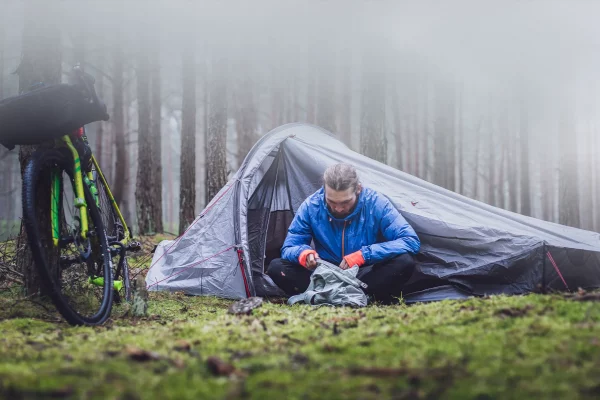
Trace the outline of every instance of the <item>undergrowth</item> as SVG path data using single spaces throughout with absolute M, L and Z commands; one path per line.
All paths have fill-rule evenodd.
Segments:
M 493 399 L 498 398 L 597 398 L 600 394 L 600 304 L 596 301 L 575 301 L 559 295 L 536 295 L 447 301 L 409 306 L 369 306 L 363 309 L 293 306 L 267 302 L 247 316 L 230 315 L 227 311 L 232 301 L 208 297 L 192 297 L 179 294 L 151 293 L 148 318 L 137 319 L 130 316 L 126 305 L 117 306 L 110 321 L 103 327 L 70 327 L 59 318 L 50 303 L 31 299 L 14 300 L 16 294 L 5 290 L 0 297 L 0 395 L 7 398 L 158 398 L 162 399 L 233 398 L 279 399 L 346 398 L 376 399 L 451 398 Z

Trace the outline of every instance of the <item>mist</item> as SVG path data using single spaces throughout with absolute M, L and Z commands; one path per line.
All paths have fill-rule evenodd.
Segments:
M 138 145 L 139 103 L 136 82 L 144 58 L 153 63 L 149 71 L 159 77 L 160 160 L 151 160 L 161 166 L 162 216 L 166 230 L 178 231 L 183 86 L 182 70 L 185 53 L 194 53 L 196 114 L 195 123 L 195 214 L 199 213 L 208 199 L 206 166 L 210 164 L 206 138 L 210 130 L 211 112 L 220 106 L 226 115 L 226 173 L 231 177 L 243 157 L 242 133 L 253 139 L 287 122 L 310 122 L 326 128 L 355 150 L 409 173 L 472 198 L 527 215 L 592 230 L 600 229 L 598 166 L 597 114 L 600 61 L 599 3 L 587 1 L 251 1 L 202 2 L 182 1 L 84 1 L 28 2 L 4 0 L 0 17 L 0 98 L 18 94 L 20 81 L 15 72 L 21 61 L 24 34 L 33 37 L 58 28 L 64 82 L 73 63 L 80 62 L 97 80 L 97 89 L 112 111 L 115 56 L 123 54 L 124 127 L 117 133 L 113 121 L 91 124 L 87 133 L 112 183 L 124 174 L 123 208 L 131 221 L 136 220 L 136 184 L 138 177 Z M 20 172 L 17 152 L 2 151 L 1 220 L 17 221 L 19 217 Z M 127 165 L 117 167 L 115 137 L 124 136 Z

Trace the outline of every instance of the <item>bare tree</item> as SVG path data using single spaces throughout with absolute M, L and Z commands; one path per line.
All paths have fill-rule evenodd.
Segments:
M 385 87 L 386 81 L 383 64 L 383 60 L 377 58 L 370 48 L 363 53 L 363 68 L 361 116 L 361 152 L 366 156 L 374 159 L 383 163 L 387 163 L 386 113 L 386 92 Z
M 235 113 L 236 129 L 238 137 L 238 150 L 237 157 L 238 165 L 240 166 L 256 141 L 258 136 L 257 131 L 258 126 L 257 115 L 257 111 L 255 95 L 255 90 L 252 78 L 247 72 L 239 71 L 242 77 L 238 85 L 235 95 Z
M 227 182 L 226 145 L 227 117 L 227 104 L 226 69 L 227 65 L 224 60 L 213 53 L 210 87 L 210 104 L 208 114 L 208 128 L 206 140 L 207 144 L 206 149 L 206 203 L 207 205 L 210 201 Z
M 390 96 L 394 127 L 393 128 L 396 146 L 396 168 L 404 170 L 405 161 L 406 141 L 406 133 L 403 124 L 403 118 L 404 116 L 402 110 L 404 104 L 400 105 L 399 92 L 398 94 L 399 88 L 396 82 L 392 79 L 390 86 Z
M 525 104 L 522 103 L 519 118 L 519 137 L 520 159 L 521 171 L 520 180 L 521 202 L 520 213 L 524 215 L 532 216 L 530 179 L 529 160 L 530 157 L 529 152 L 529 134 L 528 113 Z
M 335 90 L 334 81 L 331 76 L 329 69 L 324 64 L 318 70 L 317 106 L 316 115 L 317 125 L 333 133 L 338 132 L 335 123 Z
M 316 124 L 316 104 L 317 106 L 316 97 L 316 71 L 315 62 L 312 57 L 308 57 L 307 74 L 307 86 L 306 109 L 307 112 L 306 117 L 306 121 L 312 124 Z
M 454 87 L 451 85 L 447 85 L 438 82 L 436 86 L 434 106 L 435 104 L 434 128 L 435 126 L 434 141 L 434 183 L 450 190 L 455 190 L 455 169 L 456 165 L 455 144 L 455 127 L 454 122 L 455 116 L 454 99 Z
M 161 116 L 162 112 L 161 84 L 160 63 L 158 52 L 154 51 L 151 57 L 151 71 L 150 75 L 151 97 L 151 125 L 150 129 L 151 141 L 151 153 L 153 162 L 151 165 L 152 171 L 151 175 L 152 185 L 152 191 L 154 199 L 152 210 L 152 217 L 154 226 L 156 232 L 163 232 L 162 203 L 162 177 L 161 124 L 162 120 Z
M 113 106 L 111 118 L 113 126 L 115 145 L 116 160 L 115 165 L 115 175 L 113 189 L 113 194 L 117 203 L 122 207 L 125 196 L 124 189 L 128 171 L 127 164 L 128 164 L 125 138 L 126 134 L 124 115 L 124 59 L 123 50 L 118 40 L 114 49 L 113 56 L 112 86 Z
M 182 129 L 180 174 L 179 219 L 179 234 L 183 233 L 195 218 L 195 182 L 196 178 L 195 163 L 196 131 L 196 79 L 195 56 L 193 46 L 183 51 L 182 82 Z
M 50 21 L 47 17 L 51 7 L 48 3 L 33 4 L 29 2 L 25 9 L 22 42 L 22 57 L 17 72 L 19 79 L 19 91 L 24 92 L 30 90 L 34 84 L 41 82 L 47 85 L 61 83 L 61 68 L 62 58 L 60 32 L 57 26 Z M 20 268 L 24 276 L 25 289 L 28 294 L 34 294 L 44 287 L 41 283 L 40 279 L 34 266 L 30 250 L 26 247 L 22 254 L 18 258 Z M 50 193 L 40 193 L 38 205 L 40 209 L 40 228 L 50 233 Z M 19 158 L 22 174 L 32 154 L 36 150 L 36 146 L 21 146 L 19 152 Z M 26 246 L 27 240 L 23 225 L 17 242 Z M 42 239 L 42 246 L 47 247 L 53 246 L 51 242 L 45 235 Z
M 351 147 L 352 109 L 352 67 L 352 54 L 350 49 L 346 49 L 342 51 L 338 61 L 338 71 L 340 71 L 341 77 L 341 94 L 340 105 L 338 105 L 340 133 L 340 138 L 347 146 Z
M 153 163 L 160 162 L 152 159 L 151 112 L 150 89 L 150 67 L 147 53 L 144 47 L 139 53 L 137 69 L 137 90 L 138 112 L 138 165 L 135 196 L 139 234 L 144 234 L 155 233 L 156 229 L 154 217 L 154 205 L 155 198 L 154 194 Z
M 5 64 L 4 57 L 4 40 L 5 34 L 4 27 L 0 25 L 0 100 L 4 98 L 4 62 Z
M 574 131 L 574 125 L 572 120 L 572 116 L 566 110 L 561 119 L 559 132 L 560 144 L 559 191 L 559 223 L 562 224 L 576 227 L 580 227 L 579 200 L 579 190 L 577 170 L 577 143 L 578 139 L 577 135 Z

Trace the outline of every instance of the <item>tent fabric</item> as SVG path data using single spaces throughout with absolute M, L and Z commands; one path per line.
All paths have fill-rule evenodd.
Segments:
M 305 198 L 320 188 L 322 174 L 329 165 L 346 161 L 356 167 L 363 185 L 386 196 L 415 230 L 421 241 L 417 266 L 403 293 L 407 300 L 424 301 L 497 294 L 520 294 L 541 290 L 571 290 L 600 287 L 600 237 L 598 233 L 565 226 L 521 215 L 488 205 L 444 189 L 354 152 L 322 128 L 306 124 L 286 124 L 263 136 L 252 149 L 235 175 L 203 211 L 182 236 L 173 241 L 162 241 L 156 250 L 146 281 L 150 290 L 182 291 L 194 295 L 213 295 L 229 298 L 283 295 L 265 272 L 270 260 L 277 257 L 293 215 Z

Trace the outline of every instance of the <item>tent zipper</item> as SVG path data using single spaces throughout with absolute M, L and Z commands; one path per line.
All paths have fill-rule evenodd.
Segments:
M 346 252 L 344 250 L 345 246 L 345 234 L 346 222 L 348 221 L 344 221 L 344 225 L 342 235 L 342 260 L 345 255 L 344 253 Z

